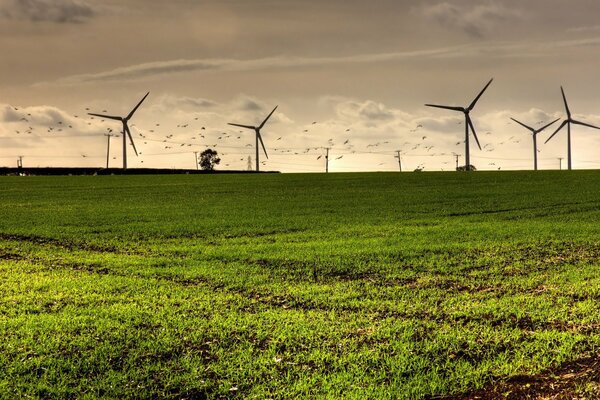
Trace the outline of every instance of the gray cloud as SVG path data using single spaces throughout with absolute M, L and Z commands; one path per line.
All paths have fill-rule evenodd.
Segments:
M 368 124 L 375 124 L 392 121 L 397 117 L 397 112 L 388 108 L 384 104 L 369 100 L 363 102 L 351 101 L 340 102 L 336 107 L 336 112 L 339 117 L 343 119 L 357 119 Z
M 437 4 L 423 7 L 422 12 L 427 17 L 450 29 L 457 29 L 474 38 L 482 38 L 488 33 L 489 29 L 498 23 L 512 18 L 516 18 L 516 13 L 503 7 L 497 3 L 490 2 L 473 6 L 460 6 L 454 3 L 448 2 L 443 2 Z
M 178 109 L 191 110 L 196 110 L 211 109 L 219 105 L 214 101 L 202 98 L 195 98 L 184 96 L 163 95 L 156 101 L 158 109 L 163 111 L 168 110 Z
M 242 96 L 235 101 L 235 108 L 241 111 L 263 111 L 266 109 L 263 104 L 262 104 L 257 100 L 246 96 Z
M 22 123 L 26 125 L 51 126 L 55 126 L 60 124 L 72 124 L 76 122 L 69 114 L 55 107 L 47 106 L 39 106 L 22 108 L 14 107 L 9 105 L 5 105 L 0 108 L 0 121 L 7 123 Z
M 72 23 L 81 23 L 96 15 L 95 10 L 88 4 L 80 0 L 3 0 L 0 6 L 0 16 L 7 19 L 24 20 L 35 22 Z

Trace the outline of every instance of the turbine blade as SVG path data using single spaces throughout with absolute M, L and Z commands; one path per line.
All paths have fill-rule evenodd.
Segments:
M 257 127 L 246 125 L 244 125 L 232 123 L 228 123 L 228 125 L 237 126 L 235 127 L 240 127 L 248 129 L 254 129 Z
M 134 143 L 133 138 L 129 129 L 128 125 L 125 123 L 124 122 L 124 127 L 127 134 L 130 140 L 131 144 L 132 145 L 135 152 L 136 156 L 138 156 L 138 153 L 136 147 Z
M 259 130 L 257 130 L 256 133 L 261 144 L 265 155 L 268 160 L 268 155 L 266 151 L 266 149 Z
M 492 82 L 493 81 L 493 77 L 486 85 L 472 102 L 468 108 L 468 110 L 472 110 L 480 98 Z
M 534 129 L 519 121 L 511 117 L 510 119 L 527 129 L 533 132 L 534 130 Z
M 568 105 L 564 91 L 563 87 L 561 85 L 561 91 L 564 102 L 567 115 L 570 120 L 571 117 L 571 113 L 569 108 Z
M 271 112 L 259 126 L 258 129 L 262 129 L 268 120 L 276 110 L 278 107 L 277 105 Z
M 543 127 L 536 130 L 535 133 L 538 133 L 544 130 L 551 125 L 557 122 L 560 118 L 558 118 L 544 126 Z
M 134 114 L 147 97 L 149 95 L 149 91 L 135 107 L 129 114 L 125 119 L 127 120 L 131 119 Z
M 462 107 L 449 106 L 439 105 L 429 104 L 425 104 L 425 106 L 437 108 L 446 109 L 456 111 L 464 112 L 466 110 Z
M 90 115 L 104 118 L 109 119 L 122 121 L 122 117 L 114 116 L 105 115 L 101 114 L 89 113 L 87 114 Z
M 599 127 L 586 123 L 574 120 L 571 120 L 572 123 L 575 124 L 584 126 L 596 129 L 600 129 L 600 127 Z
M 555 131 L 544 143 L 545 144 L 555 136 L 569 121 L 570 120 L 564 120 L 561 124 Z
M 474 127 L 471 119 L 467 114 L 467 122 L 469 126 L 470 127 L 477 144 L 480 150 L 482 150 L 481 146 L 479 141 Z

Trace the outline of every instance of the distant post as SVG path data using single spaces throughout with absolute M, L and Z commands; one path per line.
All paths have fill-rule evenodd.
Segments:
M 453 155 L 455 156 L 456 162 L 456 169 L 458 172 L 459 164 L 459 155 L 457 154 Z
M 18 156 L 17 163 L 17 168 L 23 168 L 23 156 Z
M 400 155 L 401 151 L 399 150 L 396 151 L 397 155 L 394 157 L 398 159 L 399 168 L 399 172 L 402 172 L 401 157 Z
M 198 153 L 197 151 L 194 151 L 195 159 L 196 170 L 199 170 Z
M 107 148 L 106 165 L 107 170 L 109 167 L 110 146 L 110 143 L 112 135 L 110 134 L 105 134 L 103 135 L 107 136 Z
M 562 162 L 563 158 L 561 157 L 558 158 L 559 162 L 559 170 L 562 170 Z
M 326 162 L 326 173 L 328 173 L 329 156 L 329 152 L 330 148 L 326 148 L 326 154 L 325 158 Z

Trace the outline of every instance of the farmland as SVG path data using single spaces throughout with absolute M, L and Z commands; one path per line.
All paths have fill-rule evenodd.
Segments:
M 516 375 L 536 375 L 576 360 L 600 357 L 600 171 L 550 172 L 404 173 L 164 176 L 6 177 L 0 180 L 0 398 L 34 397 L 175 398 L 415 398 L 462 394 L 490 386 Z M 598 381 L 587 380 L 570 389 L 584 398 L 598 391 Z

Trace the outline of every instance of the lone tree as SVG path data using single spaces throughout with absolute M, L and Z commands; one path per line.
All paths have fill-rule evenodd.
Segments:
M 200 156 L 199 164 L 202 170 L 209 171 L 213 171 L 215 166 L 219 164 L 221 160 L 218 156 L 217 151 L 209 148 L 203 151 Z
M 470 164 L 468 170 L 465 165 L 457 167 L 456 170 L 459 171 L 476 171 L 476 167 L 474 165 Z

